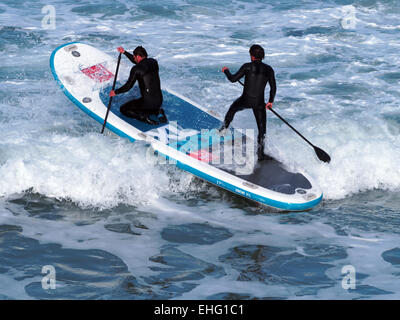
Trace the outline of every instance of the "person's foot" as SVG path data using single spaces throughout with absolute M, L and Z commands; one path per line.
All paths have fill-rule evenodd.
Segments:
M 165 115 L 162 115 L 158 117 L 160 123 L 167 123 L 167 117 L 166 119 Z
M 166 123 L 168 122 L 167 118 L 163 109 L 160 109 L 160 116 L 159 114 L 158 118 L 161 124 L 162 123 Z
M 227 130 L 228 129 L 224 126 L 226 125 L 222 125 L 217 131 L 217 132 L 220 136 L 224 136 L 226 134 Z
M 149 116 L 141 114 L 135 114 L 135 119 L 148 124 L 152 125 L 156 125 L 159 124 L 155 121 L 149 118 Z
M 273 160 L 273 158 L 263 152 L 259 152 L 258 155 L 258 161 L 264 161 Z
M 142 121 L 148 124 L 152 125 L 156 125 L 159 124 L 155 121 L 151 119 L 147 116 L 145 118 L 144 116 Z

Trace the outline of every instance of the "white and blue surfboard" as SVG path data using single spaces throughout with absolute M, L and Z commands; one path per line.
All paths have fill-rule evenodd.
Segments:
M 163 107 L 169 122 L 152 125 L 122 115 L 119 110 L 121 104 L 140 95 L 136 85 L 130 92 L 114 97 L 111 110 L 108 117 L 106 128 L 118 135 L 132 141 L 144 140 L 159 154 L 182 169 L 200 178 L 243 197 L 253 200 L 264 205 L 283 210 L 296 211 L 308 210 L 321 202 L 322 192 L 309 176 L 304 173 L 290 171 L 281 163 L 275 160 L 256 162 L 254 138 L 249 130 L 231 129 L 221 137 L 215 129 L 221 126 L 221 121 L 216 114 L 203 108 L 190 100 L 169 89 L 163 89 Z M 62 45 L 54 50 L 50 59 L 50 64 L 53 75 L 69 99 L 82 110 L 103 125 L 116 67 L 116 59 L 89 45 L 77 42 Z M 131 66 L 121 63 L 119 71 L 117 88 L 127 80 Z

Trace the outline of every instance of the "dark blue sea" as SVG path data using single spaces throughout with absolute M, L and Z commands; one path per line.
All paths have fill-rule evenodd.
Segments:
M 396 0 L 340 0 L 200 1 L 189 0 L 127 1 L 8 1 L 0 0 L 0 299 L 340 299 L 400 299 L 400 2 Z M 278 88 L 274 108 L 310 141 L 330 154 L 332 161 L 328 164 L 319 161 L 313 149 L 273 114 L 268 113 L 266 151 L 292 169 L 308 172 L 324 191 L 324 202 L 307 212 L 279 212 L 263 207 L 200 180 L 172 165 L 151 164 L 144 161 L 147 147 L 110 134 L 100 135 L 101 126 L 71 103 L 53 79 L 49 66 L 50 53 L 57 47 L 71 41 L 85 42 L 118 58 L 117 46 L 132 50 L 140 44 L 159 62 L 162 84 L 201 105 L 223 115 L 242 90 L 240 85 L 230 83 L 220 71 L 224 65 L 235 71 L 249 59 L 248 48 L 256 42 L 266 49 L 265 61 L 275 69 Z M 233 127 L 256 128 L 253 113 L 247 109 L 236 115 Z

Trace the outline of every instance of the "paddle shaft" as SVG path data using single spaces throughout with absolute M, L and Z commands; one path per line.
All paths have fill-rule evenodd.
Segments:
M 110 111 L 111 106 L 113 97 L 110 97 L 104 122 L 102 127 L 101 134 L 103 134 L 107 121 L 108 116 Z M 116 70 L 115 75 L 113 82 L 112 90 L 114 90 L 116 85 L 116 82 L 118 74 L 121 57 L 121 53 L 119 53 Z
M 307 139 L 299 132 L 292 126 L 283 118 L 274 110 L 271 108 L 267 108 L 271 111 L 281 120 L 287 125 L 301 137 L 309 144 L 313 147 L 316 147 Z M 238 82 L 243 86 L 245 85 L 239 80 Z

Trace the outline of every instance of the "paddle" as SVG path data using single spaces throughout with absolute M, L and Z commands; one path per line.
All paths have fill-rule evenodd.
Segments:
M 106 127 L 107 120 L 111 106 L 112 100 L 113 97 L 110 97 L 108 105 L 106 114 L 102 128 L 101 133 L 102 134 L 104 133 L 105 125 Z M 119 53 L 116 70 L 114 79 L 112 89 L 113 91 L 115 88 L 116 82 L 118 74 L 119 67 L 121 58 L 121 53 Z
M 300 133 L 283 118 L 274 110 L 271 108 L 267 108 L 271 111 L 281 120 L 287 125 L 301 137 L 310 145 L 313 147 L 315 152 L 317 156 L 321 161 L 329 163 L 331 160 L 330 156 L 323 150 L 315 146 Z M 245 85 L 239 80 L 238 82 L 243 86 Z

